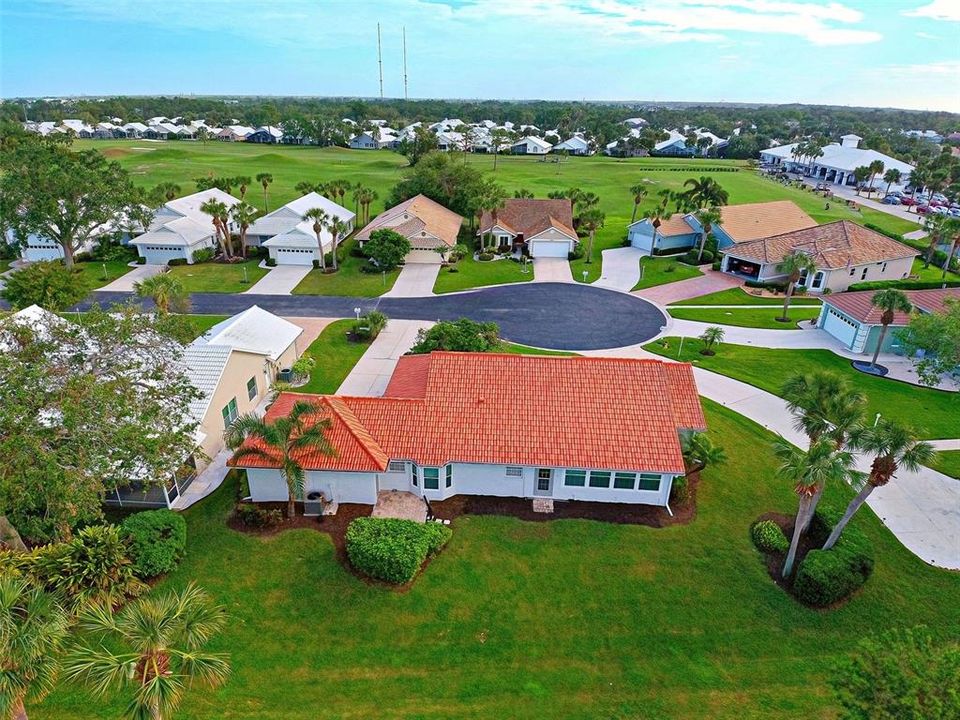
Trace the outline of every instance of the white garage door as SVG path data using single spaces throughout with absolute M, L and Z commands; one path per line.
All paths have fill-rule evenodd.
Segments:
M 155 246 L 140 246 L 140 252 L 141 256 L 146 257 L 146 264 L 160 265 L 167 264 L 169 260 L 186 258 L 183 248 L 174 248 Z
M 857 333 L 857 326 L 853 323 L 842 316 L 831 308 L 827 308 L 823 328 L 833 336 L 849 347 L 851 346 Z
M 570 245 L 569 241 L 533 240 L 530 244 L 530 255 L 535 258 L 540 257 L 568 258 Z
M 653 236 L 644 233 L 636 232 L 630 232 L 629 236 L 631 244 L 634 247 L 642 250 L 651 251 L 653 242 Z
M 423 263 L 438 264 L 442 263 L 442 259 L 439 253 L 433 250 L 421 249 L 414 249 L 409 252 L 405 258 L 405 262 L 410 263 Z
M 312 265 L 317 251 L 305 249 L 298 249 L 276 248 L 273 252 L 278 265 L 303 265 L 307 266 Z

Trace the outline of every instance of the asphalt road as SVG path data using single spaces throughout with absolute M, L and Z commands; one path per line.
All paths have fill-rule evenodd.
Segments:
M 255 304 L 275 314 L 288 316 L 353 317 L 357 307 L 363 312 L 376 309 L 393 318 L 419 320 L 449 320 L 465 317 L 478 321 L 495 321 L 500 327 L 502 337 L 513 342 L 537 347 L 562 350 L 591 350 L 618 347 L 644 342 L 657 335 L 667 321 L 665 315 L 653 304 L 635 296 L 577 283 L 523 283 L 454 294 L 415 298 L 365 298 L 295 295 L 286 296 L 241 294 L 195 294 L 191 296 L 192 313 L 233 315 Z M 133 295 L 120 292 L 97 292 L 84 305 L 94 302 L 109 304 L 128 301 Z

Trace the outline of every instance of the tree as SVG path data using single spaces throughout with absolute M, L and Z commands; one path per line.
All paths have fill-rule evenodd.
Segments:
M 305 471 L 298 457 L 301 453 L 312 452 L 332 456 L 336 453 L 327 436 L 332 426 L 330 419 L 323 416 L 322 407 L 313 401 L 297 400 L 287 415 L 268 421 L 254 413 L 241 415 L 232 422 L 225 432 L 225 439 L 228 446 L 235 450 L 234 459 L 239 460 L 249 457 L 268 462 L 277 467 L 288 488 L 287 518 L 295 517 L 295 502 L 304 495 Z
M 346 193 L 353 189 L 353 183 L 344 179 L 336 179 L 326 183 L 325 187 L 326 191 L 336 198 L 338 202 L 342 207 Z
M 154 187 L 153 194 L 167 202 L 171 201 L 177 197 L 181 190 L 180 186 L 171 182 L 163 182 Z
M 240 197 L 241 201 L 245 199 L 245 195 L 249 186 L 252 184 L 253 180 L 248 176 L 240 176 L 233 178 L 233 183 L 239 187 Z
M 708 176 L 701 176 L 697 179 L 690 178 L 684 182 L 684 187 L 688 189 L 681 194 L 689 199 L 693 208 L 702 208 L 710 206 L 722 206 L 728 203 L 729 195 L 716 180 Z
M 633 185 L 628 189 L 633 197 L 633 207 L 631 219 L 631 224 L 635 222 L 637 213 L 639 206 L 647 195 L 648 193 L 648 188 L 646 184 L 641 183 Z
M 872 193 L 874 188 L 874 183 L 876 175 L 884 172 L 884 162 L 878 159 L 873 161 L 867 166 L 870 173 L 869 180 L 868 193 Z
M 418 331 L 416 341 L 411 350 L 410 354 L 426 354 L 437 350 L 461 352 L 491 352 L 500 349 L 499 326 L 492 322 L 477 322 L 464 318 L 454 321 L 440 321 L 430 328 Z
M 196 139 L 201 141 L 205 146 L 210 136 L 210 132 L 208 128 L 204 126 L 200 126 L 196 133 Z
M 246 235 L 250 226 L 258 216 L 258 212 L 255 207 L 243 201 L 229 208 L 229 216 L 239 229 L 239 235 L 241 252 L 245 254 L 247 249 L 246 242 Z
M 474 165 L 457 162 L 447 153 L 436 152 L 427 154 L 414 166 L 407 168 L 403 177 L 393 188 L 387 200 L 387 205 L 391 207 L 417 195 L 421 194 L 463 216 L 470 216 L 473 202 L 485 185 L 483 176 Z
M 923 220 L 924 228 L 928 235 L 929 239 L 929 244 L 924 256 L 924 268 L 928 268 L 933 259 L 939 245 L 943 239 L 945 231 L 945 225 L 948 219 L 946 215 L 935 213 L 927 213 Z
M 514 133 L 502 127 L 496 127 L 491 132 L 491 146 L 494 156 L 494 161 L 493 170 L 496 171 L 497 167 L 498 156 L 501 148 L 510 146 L 515 138 Z
M 31 233 L 57 242 L 63 252 L 66 267 L 73 267 L 75 253 L 86 243 L 102 232 L 104 225 L 115 223 L 132 209 L 138 196 L 126 171 L 96 150 L 75 152 L 63 144 L 49 141 L 33 134 L 0 146 L 0 217 L 19 243 L 24 243 Z
M 506 191 L 498 184 L 492 181 L 481 184 L 477 191 L 476 203 L 481 215 L 488 211 L 491 215 L 490 234 L 492 238 L 492 229 L 498 222 L 499 210 L 504 207 L 507 197 Z M 485 235 L 481 233 L 480 240 L 480 248 L 481 252 L 486 248 Z
M 702 259 L 702 255 L 706 245 L 707 239 L 711 236 L 713 227 L 721 222 L 722 218 L 721 209 L 715 205 L 707 208 L 701 209 L 696 212 L 696 217 L 703 229 L 698 249 L 698 263 Z
M 414 128 L 412 135 L 405 137 L 399 144 L 397 150 L 400 154 L 406 157 L 408 162 L 409 166 L 413 167 L 425 156 L 432 151 L 436 150 L 438 146 L 437 136 L 427 127 L 422 124 Z
M 863 184 L 867 179 L 871 177 L 872 172 L 869 166 L 860 166 L 854 169 L 853 174 L 857 188 L 856 194 L 860 196 Z
M 0 294 L 15 309 L 21 309 L 34 304 L 51 311 L 61 311 L 67 309 L 81 301 L 90 292 L 83 273 L 67 267 L 59 261 L 53 260 L 32 263 L 6 277 L 5 284 Z
M 172 309 L 177 312 L 182 313 L 189 311 L 189 300 L 182 283 L 178 277 L 168 272 L 163 272 L 134 283 L 134 291 L 138 297 L 152 299 L 159 313 L 167 313 Z
M 782 577 L 787 578 L 792 573 L 801 535 L 812 513 L 813 501 L 819 487 L 848 481 L 857 472 L 853 469 L 854 459 L 850 452 L 836 450 L 833 443 L 826 440 L 820 440 L 810 445 L 808 451 L 803 451 L 792 445 L 781 437 L 775 444 L 775 453 L 781 461 L 777 471 L 778 475 L 793 484 L 793 488 L 799 499 L 798 507 L 791 542 L 782 572 Z
M 910 174 L 910 194 L 912 199 L 914 199 L 918 191 L 922 191 L 926 186 L 931 174 L 930 170 L 925 165 L 919 164 Z M 907 208 L 908 213 L 913 211 L 914 206 L 912 205 Z
M 338 270 L 338 262 L 337 253 L 340 241 L 349 232 L 349 225 L 338 217 L 332 214 L 327 222 L 326 226 L 331 235 L 331 253 L 334 272 Z
M 323 194 L 323 185 L 320 183 L 316 183 L 308 181 L 300 181 L 295 186 L 295 190 L 302 195 L 306 195 L 310 193 L 315 192 L 319 194 Z
M 148 314 L 131 304 L 104 309 L 91 306 L 80 325 L 50 313 L 25 321 L 15 316 L 0 323 L 0 450 L 0 505 L 19 532 L 35 541 L 69 537 L 74 527 L 101 519 L 103 493 L 136 481 L 148 486 L 165 485 L 196 447 L 190 406 L 199 393 L 184 372 L 182 342 L 189 328 L 189 318 Z
M 374 261 L 378 268 L 387 271 L 393 269 L 403 262 L 404 258 L 412 249 L 409 240 L 395 231 L 387 228 L 382 228 L 371 233 L 370 239 L 365 242 L 363 249 L 369 258 Z
M 927 720 L 934 718 L 953 720 L 960 718 L 960 696 L 956 691 L 960 676 L 960 646 L 954 641 L 936 642 L 924 627 L 893 630 L 861 640 L 852 658 L 842 663 L 829 677 L 842 710 L 839 720 Z
M 320 269 L 326 270 L 325 253 L 322 238 L 322 231 L 327 227 L 330 217 L 323 208 L 315 207 L 307 210 L 302 217 L 304 221 L 311 221 L 313 230 L 315 234 L 318 246 Z
M 681 444 L 684 461 L 688 468 L 687 475 L 701 471 L 710 465 L 722 464 L 726 462 L 727 457 L 723 448 L 714 444 L 706 433 L 700 432 L 695 432 L 683 436 Z
M 657 236 L 661 225 L 664 220 L 668 220 L 672 217 L 672 213 L 669 209 L 669 204 L 671 197 L 670 190 L 662 190 L 659 194 L 660 200 L 655 207 L 644 211 L 642 217 L 651 221 L 651 225 L 653 229 L 653 234 L 651 246 L 651 250 L 656 250 L 657 246 Z
M 936 459 L 936 452 L 930 444 L 921 440 L 913 429 L 894 421 L 881 419 L 875 427 L 861 428 L 850 441 L 859 450 L 873 456 L 870 470 L 864 482 L 861 475 L 854 478 L 859 491 L 850 503 L 823 546 L 826 551 L 832 548 L 853 516 L 874 490 L 887 484 L 901 468 L 915 473 L 921 466 L 930 464 Z
M 255 180 L 261 184 L 263 190 L 264 202 L 264 213 L 268 212 L 268 187 L 273 181 L 272 173 L 262 172 L 257 174 Z
M 229 660 L 225 654 L 205 652 L 204 648 L 226 623 L 226 614 L 207 593 L 191 582 L 182 590 L 149 595 L 132 602 L 116 615 L 110 606 L 93 606 L 80 615 L 79 626 L 88 636 L 65 661 L 65 677 L 89 686 L 97 696 L 104 696 L 111 692 L 132 690 L 133 695 L 127 709 L 129 716 L 146 720 L 163 720 L 170 718 L 181 702 L 185 689 L 196 684 L 212 689 L 224 684 L 229 674 Z
M 960 234 L 960 219 L 951 217 L 943 222 L 943 232 L 946 236 L 950 237 L 951 241 L 943 263 L 941 279 L 945 281 L 947 272 L 954 260 L 954 255 Z
M 699 337 L 704 346 L 700 352 L 703 355 L 711 356 L 715 354 L 714 347 L 722 343 L 725 333 L 724 328 L 717 326 L 709 326 Z
M 917 313 L 913 315 L 906 328 L 900 331 L 898 336 L 905 355 L 912 358 L 920 381 L 923 385 L 936 386 L 944 376 L 949 376 L 960 363 L 960 302 L 948 299 L 944 311 L 936 313 Z
M 210 216 L 215 230 L 215 236 L 225 257 L 232 257 L 232 251 L 228 227 L 223 221 L 223 217 L 229 212 L 226 204 L 217 200 L 211 199 L 201 204 L 200 211 Z
M 372 189 L 358 184 L 354 191 L 354 198 L 359 207 L 362 212 L 362 217 L 361 224 L 365 225 L 370 221 L 369 212 L 370 206 L 378 197 L 378 193 Z
M 589 240 L 585 263 L 591 265 L 596 231 L 604 226 L 605 214 L 597 208 L 591 208 L 580 215 L 580 225 L 583 230 L 588 233 Z
M 880 350 L 890 325 L 893 321 L 897 312 L 910 313 L 912 309 L 912 305 L 904 292 L 895 288 L 887 288 L 876 291 L 870 301 L 872 306 L 879 308 L 882 312 L 880 320 L 881 328 L 876 347 L 870 365 L 871 369 L 875 369 Z
M 787 285 L 785 294 L 782 314 L 779 319 L 783 322 L 787 322 L 789 306 L 795 286 L 803 274 L 817 271 L 813 257 L 798 251 L 793 251 L 784 257 L 778 268 L 779 272 L 787 276 Z
M 887 183 L 886 194 L 889 194 L 891 186 L 896 183 L 899 183 L 901 179 L 901 171 L 895 168 L 889 168 L 883 176 L 883 180 Z
M 69 615 L 57 598 L 30 584 L 26 578 L 3 572 L 0 576 L 0 656 L 3 660 L 0 675 L 0 719 L 27 720 L 25 701 L 41 701 L 53 688 L 60 671 L 60 655 L 69 633 Z

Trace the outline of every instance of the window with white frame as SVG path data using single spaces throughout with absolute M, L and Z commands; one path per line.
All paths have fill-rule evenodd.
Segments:
M 453 477 L 453 468 L 452 464 L 448 464 L 445 468 L 445 487 L 448 488 L 452 487 Z
M 655 491 L 659 491 L 662 476 L 658 474 L 641 473 L 639 476 L 638 490 Z
M 424 490 L 439 490 L 439 467 L 422 467 L 423 479 L 423 486 Z
M 238 417 L 238 411 L 236 398 L 232 398 L 228 404 L 223 407 L 222 411 L 222 415 L 224 422 L 226 428 Z
M 505 466 L 505 475 L 508 477 L 522 477 L 523 471 L 521 466 Z
M 391 460 L 388 465 L 388 472 L 404 472 L 406 469 L 406 463 L 403 461 L 399 461 Z
M 248 399 L 252 401 L 256 397 L 258 392 L 257 385 L 257 381 L 255 376 L 248 379 L 247 385 Z
M 585 486 L 587 473 L 585 470 L 568 470 L 565 471 L 564 485 L 574 487 L 581 487 Z
M 419 485 L 418 468 L 417 466 L 412 464 L 411 467 L 411 471 L 412 485 L 416 487 Z
M 593 488 L 610 488 L 611 472 L 607 471 L 599 471 L 591 470 L 589 477 L 589 486 Z
M 618 472 L 614 473 L 614 480 L 613 487 L 616 489 L 625 489 L 630 490 L 634 489 L 636 482 L 636 473 Z

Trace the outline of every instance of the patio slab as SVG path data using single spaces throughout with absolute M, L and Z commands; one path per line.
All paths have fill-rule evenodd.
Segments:
M 427 506 L 423 499 L 409 492 L 394 490 L 378 492 L 377 501 L 371 513 L 371 517 L 406 519 L 418 522 L 426 522 L 427 516 Z

